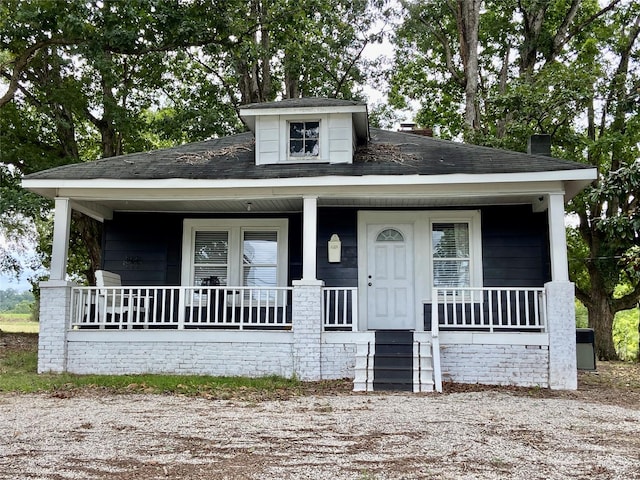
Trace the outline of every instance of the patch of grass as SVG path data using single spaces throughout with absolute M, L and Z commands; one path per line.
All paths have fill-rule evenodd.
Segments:
M 31 319 L 31 314 L 25 313 L 20 314 L 18 313 L 0 313 L 0 331 L 4 332 L 17 333 L 23 332 L 26 333 L 38 333 L 39 329 L 39 323 Z
M 0 350 L 0 392 L 19 392 L 23 393 L 50 392 L 58 396 L 72 396 L 80 392 L 139 393 L 170 394 L 197 396 L 213 399 L 236 399 L 254 402 L 258 401 L 286 399 L 295 396 L 317 393 L 348 392 L 352 387 L 351 381 L 330 381 L 309 383 L 273 375 L 255 378 L 237 377 L 218 377 L 199 375 L 78 375 L 65 373 L 61 374 L 37 374 L 37 335 L 2 333 L 0 337 L 0 345 L 4 345 Z

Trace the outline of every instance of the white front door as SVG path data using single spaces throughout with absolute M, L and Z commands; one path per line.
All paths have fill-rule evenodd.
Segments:
M 415 329 L 416 322 L 414 316 L 414 283 L 413 224 L 367 224 L 367 265 L 366 284 L 367 306 L 367 326 L 369 330 L 388 329 Z

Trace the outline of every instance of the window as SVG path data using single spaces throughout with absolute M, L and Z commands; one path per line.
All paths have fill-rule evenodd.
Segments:
M 470 266 L 471 262 L 470 249 L 469 224 L 465 222 L 452 222 L 450 223 L 433 223 L 431 232 L 432 240 L 433 272 L 433 287 L 470 287 Z
M 277 286 L 277 231 L 261 231 L 257 232 L 249 231 L 245 231 L 243 241 L 243 286 Z
M 287 247 L 288 227 L 287 220 L 281 219 L 213 220 L 207 219 L 188 219 L 184 221 L 183 248 L 182 284 L 190 286 L 253 286 L 258 287 L 285 286 L 287 282 Z
M 393 229 L 386 229 L 379 233 L 375 241 L 382 242 L 403 242 L 404 240 L 402 233 L 397 230 Z
M 311 157 L 315 158 L 319 157 L 320 151 L 320 144 L 319 139 L 320 125 L 320 121 L 308 121 L 304 122 L 289 122 L 289 158 Z

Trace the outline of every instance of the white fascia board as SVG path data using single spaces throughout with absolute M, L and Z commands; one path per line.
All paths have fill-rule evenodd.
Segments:
M 533 186 L 537 182 L 574 182 L 587 184 L 596 178 L 596 169 L 496 174 L 408 175 L 327 176 L 319 177 L 304 177 L 269 179 L 225 179 L 221 180 L 209 179 L 85 179 L 72 180 L 68 179 L 27 179 L 22 182 L 22 187 L 51 198 L 51 193 L 56 191 L 56 196 L 60 196 L 59 192 L 77 189 L 96 189 L 96 196 L 100 196 L 97 190 L 174 190 L 214 189 L 219 190 L 267 188 L 274 190 L 285 188 L 336 187 L 372 187 L 387 186 L 394 187 L 417 186 L 437 186 L 509 184 L 517 184 L 530 191 L 527 185 Z

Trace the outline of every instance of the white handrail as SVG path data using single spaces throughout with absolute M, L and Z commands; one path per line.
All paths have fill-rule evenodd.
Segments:
M 190 287 L 117 286 L 119 287 L 73 287 L 72 292 L 72 303 L 70 325 L 71 329 L 90 328 L 98 329 L 163 328 L 187 329 L 194 328 L 227 328 L 240 329 L 249 328 L 290 329 L 292 325 L 291 318 L 291 287 Z
M 432 305 L 431 314 L 431 325 L 432 347 L 432 357 L 433 367 L 434 385 L 437 392 L 442 393 L 442 378 L 440 354 L 439 331 L 439 323 L 437 303 Z M 437 299 L 437 289 L 433 289 L 433 299 Z
M 437 322 L 440 328 L 451 330 L 459 329 L 470 330 L 474 329 L 492 332 L 499 331 L 531 331 L 542 332 L 546 331 L 546 308 L 544 288 L 524 287 L 468 287 L 448 288 L 434 288 L 432 296 L 432 322 Z

